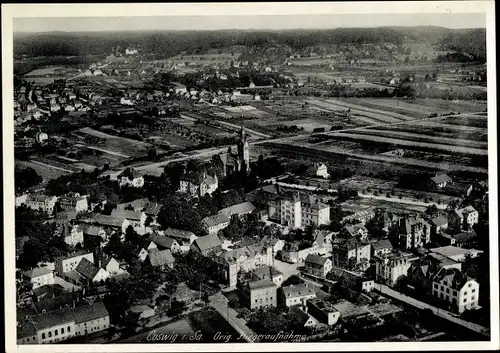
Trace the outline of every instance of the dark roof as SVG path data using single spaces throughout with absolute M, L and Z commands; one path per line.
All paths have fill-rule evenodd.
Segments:
M 180 238 L 188 240 L 194 235 L 195 235 L 193 232 L 189 231 L 171 228 L 169 228 L 164 231 L 165 236 L 173 238 Z
M 312 263 L 320 266 L 323 267 L 328 259 L 319 255 L 310 254 L 306 257 L 305 262 L 306 263 Z
M 295 308 L 290 310 L 289 315 L 293 316 L 295 320 L 293 320 L 297 322 L 302 326 L 306 324 L 310 317 L 311 316 L 298 308 Z
M 154 236 L 152 240 L 156 245 L 164 248 L 171 249 L 173 245 L 176 241 L 174 239 L 163 236 Z
M 392 243 L 387 239 L 384 239 L 380 240 L 371 244 L 371 245 L 374 250 L 383 249 L 388 249 L 386 248 L 392 249 L 393 247 Z
M 99 271 L 99 267 L 95 266 L 94 263 L 91 262 L 85 258 L 82 258 L 75 270 L 80 274 L 86 278 L 91 280 L 96 276 Z
M 437 227 L 447 224 L 448 222 L 445 216 L 439 216 L 432 219 L 431 222 L 433 224 Z
M 162 266 L 171 264 L 175 261 L 170 251 L 171 250 L 165 249 L 167 250 L 154 250 L 148 253 L 148 257 L 150 262 L 152 266 Z
M 73 306 L 74 300 L 76 303 L 76 298 L 77 294 L 73 293 L 66 293 L 56 297 L 45 299 L 47 300 L 42 300 L 33 304 L 37 312 L 37 313 L 41 313 L 45 310 L 47 312 L 58 310 L 65 307 L 69 308 Z
M 163 206 L 163 205 L 156 203 L 154 204 L 149 204 L 144 210 L 144 212 L 147 214 L 145 215 L 157 216 L 162 208 Z
M 200 250 L 201 251 L 207 250 L 220 246 L 222 246 L 222 242 L 218 236 L 214 234 L 215 235 L 210 235 L 197 238 L 194 242 L 193 244 L 195 244 Z
M 108 215 L 98 214 L 94 214 L 92 218 L 97 224 L 110 227 L 122 227 L 123 223 L 125 219 L 114 216 Z
M 37 298 L 42 297 L 46 299 L 48 299 L 56 297 L 66 293 L 66 290 L 59 284 L 53 284 L 51 285 L 44 285 L 37 288 L 33 289 L 33 293 Z
M 295 297 L 313 294 L 314 293 L 316 293 L 313 286 L 306 283 L 302 283 L 304 284 L 291 285 L 283 287 L 282 288 L 285 297 Z
M 141 175 L 136 169 L 129 167 L 130 168 L 126 168 L 123 172 L 118 175 L 118 178 L 125 177 L 130 178 L 128 179 L 133 179 L 141 177 Z
M 256 289 L 271 287 L 277 287 L 275 283 L 272 280 L 268 279 L 263 279 L 261 280 L 260 280 L 248 282 L 248 285 L 251 290 Z
M 452 235 L 452 236 L 456 241 L 460 243 L 469 241 L 473 240 L 477 238 L 477 236 L 476 232 L 472 230 L 473 231 L 467 232 L 463 232 L 456 234 Z
M 229 222 L 230 220 L 229 216 L 226 214 L 220 213 L 222 214 L 217 214 L 213 216 L 209 216 L 203 219 L 202 221 L 205 226 L 208 227 L 220 224 Z

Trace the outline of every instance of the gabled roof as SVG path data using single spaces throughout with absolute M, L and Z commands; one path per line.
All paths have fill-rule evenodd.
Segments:
M 385 249 L 392 249 L 393 247 L 393 246 L 389 239 L 384 239 L 380 240 L 371 244 L 371 245 L 374 250 Z
M 85 225 L 83 228 L 84 235 L 85 234 L 93 236 L 100 236 L 100 234 L 103 230 L 104 231 L 102 227 L 91 225 Z
M 225 214 L 215 214 L 217 215 L 207 217 L 202 220 L 203 224 L 207 227 L 209 227 L 217 225 L 224 223 L 226 223 L 230 221 L 229 216 Z
M 150 203 L 148 198 L 147 197 L 145 198 L 141 198 L 130 202 L 118 204 L 116 208 L 119 210 L 124 210 L 129 206 L 131 206 L 135 209 L 133 210 L 137 209 L 141 210 L 147 207 L 148 207 L 149 203 Z
M 138 212 L 127 210 L 118 210 L 116 209 L 112 211 L 111 216 L 112 217 L 126 219 L 137 221 L 140 221 L 141 219 L 144 214 L 143 212 Z
M 264 288 L 271 287 L 277 287 L 275 283 L 272 280 L 268 279 L 263 279 L 261 280 L 260 280 L 248 282 L 248 285 L 251 290 Z
M 449 182 L 453 180 L 446 174 L 441 174 L 433 177 L 431 179 L 434 183 L 438 184 L 446 182 Z
M 437 227 L 444 225 L 448 223 L 448 220 L 443 216 L 440 216 L 433 218 L 431 221 L 432 224 Z
M 53 273 L 53 271 L 45 267 L 38 267 L 31 270 L 25 271 L 23 274 L 28 277 L 30 278 L 34 278 L 52 273 Z
M 188 240 L 191 239 L 192 236 L 196 236 L 195 235 L 194 233 L 190 231 L 177 229 L 171 228 L 167 228 L 164 232 L 165 236 L 173 238 L 180 238 Z
M 254 211 L 256 207 L 250 202 L 243 202 L 223 209 L 219 211 L 219 213 L 228 215 L 229 216 L 236 215 L 253 212 Z
M 91 262 L 85 258 L 82 258 L 75 270 L 81 275 L 86 278 L 90 280 L 93 280 L 99 271 L 100 269 L 99 267 L 95 266 L 93 262 Z
M 222 246 L 222 242 L 218 236 L 214 234 L 215 235 L 209 235 L 201 237 L 195 239 L 194 243 L 200 250 L 201 251 L 207 250 L 220 246 Z
M 470 206 L 467 206 L 456 211 L 462 212 L 460 213 L 464 214 L 467 214 L 475 212 L 478 212 L 473 208 L 475 207 L 468 205 Z
M 123 223 L 125 220 L 125 218 L 107 215 L 97 214 L 93 214 L 93 219 L 97 224 L 110 227 L 122 227 Z
M 145 214 L 149 216 L 157 216 L 162 208 L 164 206 L 162 205 L 157 203 L 153 204 L 150 203 L 144 210 Z
M 312 285 L 308 285 L 307 283 L 302 283 L 304 284 L 300 284 L 281 287 L 286 298 L 291 298 L 309 295 L 317 293 L 316 292 Z
M 310 254 L 306 257 L 305 262 L 306 263 L 310 263 L 318 265 L 322 267 L 324 266 L 328 259 L 319 255 L 316 255 Z
M 152 240 L 155 245 L 156 243 L 156 245 L 164 248 L 171 249 L 174 243 L 176 243 L 177 242 L 173 239 L 165 236 L 154 236 Z
M 170 251 L 171 250 L 165 249 L 167 250 L 154 250 L 148 253 L 148 257 L 150 262 L 152 266 L 162 266 L 166 265 L 173 264 L 175 260 L 172 255 Z

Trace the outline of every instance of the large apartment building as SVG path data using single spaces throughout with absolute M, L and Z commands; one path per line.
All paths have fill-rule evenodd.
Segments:
M 313 224 L 315 225 L 330 224 L 330 207 L 320 201 L 316 196 L 300 193 L 285 193 L 269 201 L 268 206 L 268 215 L 269 219 L 292 228 L 300 228 Z

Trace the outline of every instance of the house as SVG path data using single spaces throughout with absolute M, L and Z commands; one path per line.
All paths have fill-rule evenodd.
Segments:
M 110 274 L 104 269 L 85 258 L 82 258 L 75 270 L 78 274 L 82 277 L 83 281 L 91 282 L 95 283 L 99 282 L 104 281 L 110 277 Z
M 338 242 L 332 245 L 332 262 L 333 266 L 341 268 L 345 268 L 349 269 L 357 266 L 361 264 L 366 264 L 370 261 L 371 255 L 370 248 L 371 250 L 370 244 L 364 243 L 354 237 L 349 239 L 342 239 Z
M 133 314 L 137 315 L 138 319 L 146 319 L 155 315 L 155 310 L 149 306 L 147 305 L 135 305 L 130 307 L 129 312 Z
M 226 214 L 222 213 L 218 213 L 218 214 L 211 216 L 205 217 L 202 221 L 202 223 L 204 227 L 210 235 L 212 235 L 217 234 L 220 230 L 224 229 L 228 226 L 229 226 L 230 221 L 230 217 Z
M 268 279 L 261 279 L 263 280 L 249 281 L 242 285 L 240 292 L 243 300 L 246 304 L 249 309 L 252 310 L 262 308 L 273 307 L 277 307 L 277 286 L 272 280 Z
M 452 178 L 445 174 L 436 174 L 434 177 L 430 178 L 429 183 L 430 188 L 433 190 L 440 190 L 444 189 L 447 185 L 452 183 Z
M 272 247 L 272 250 L 273 254 L 277 254 L 279 252 L 277 251 L 282 251 L 283 247 L 284 247 L 285 243 L 282 239 L 274 238 L 275 237 L 264 236 L 261 241 L 265 244 Z
M 127 186 L 133 187 L 140 188 L 144 186 L 144 177 L 138 171 L 133 168 L 129 167 L 130 168 L 127 168 L 121 173 L 117 176 L 118 183 L 120 187 Z
M 74 271 L 80 262 L 84 258 L 93 263 L 94 261 L 94 257 L 93 253 L 77 252 L 72 254 L 55 258 L 54 262 L 54 266 L 56 274 L 60 276 L 68 272 Z
M 446 193 L 450 195 L 462 198 L 469 197 L 473 189 L 473 185 L 471 184 L 459 183 L 455 182 L 452 184 L 447 184 L 446 189 Z
M 270 279 L 275 283 L 277 287 L 281 287 L 284 278 L 282 273 L 272 266 L 259 266 L 261 267 L 256 267 L 252 272 L 252 276 L 256 279 L 266 279 L 266 278 Z
M 144 262 L 147 258 L 149 253 L 146 249 L 142 248 L 141 248 L 137 255 L 137 259 L 138 258 L 140 262 Z
M 180 187 L 179 191 L 187 193 L 194 197 L 202 197 L 206 194 L 211 195 L 218 187 L 218 179 L 216 173 L 212 176 L 207 175 L 205 170 L 203 173 L 196 176 L 186 177 L 181 178 L 180 183 Z
M 304 306 L 307 300 L 311 299 L 316 297 L 316 292 L 313 285 L 306 283 L 301 284 L 293 285 L 281 287 L 281 298 L 280 302 L 288 307 L 296 306 L 297 305 Z
M 468 309 L 469 310 L 478 308 L 479 292 L 479 284 L 474 280 L 456 268 L 449 269 L 441 269 L 433 279 L 432 295 L 438 299 L 448 303 L 451 308 L 456 312 L 461 313 Z
M 144 229 L 147 217 L 145 213 L 143 212 L 138 212 L 127 210 L 116 210 L 116 209 L 111 212 L 111 217 L 114 217 L 118 219 L 124 219 L 128 220 L 130 225 L 134 228 L 140 228 Z
M 269 219 L 277 222 L 283 225 L 293 228 L 301 228 L 313 224 L 315 225 L 330 224 L 330 208 L 328 205 L 324 204 L 315 196 L 308 194 L 293 192 L 286 192 L 268 201 L 268 215 Z
M 180 83 L 176 82 L 172 82 L 174 92 L 176 93 L 174 94 L 183 94 L 187 93 L 187 87 L 184 85 Z
M 327 166 L 323 163 L 315 163 L 307 170 L 306 174 L 312 176 L 318 176 L 322 178 L 329 179 L 330 175 L 328 172 Z
M 387 239 L 383 239 L 376 242 L 372 243 L 371 242 L 372 253 L 372 257 L 378 257 L 391 253 L 393 249 L 392 243 Z
M 174 264 L 175 260 L 170 251 L 171 250 L 153 250 L 149 252 L 145 261 L 147 261 L 152 265 L 150 266 L 157 267 L 165 268 L 167 267 L 172 268 Z
M 178 242 L 175 239 L 159 235 L 161 236 L 153 236 L 152 241 L 158 250 L 164 250 L 168 249 L 173 253 L 180 251 L 180 246 Z
M 348 224 L 344 226 L 344 235 L 345 233 L 347 237 L 354 237 L 362 241 L 366 241 L 368 237 L 368 231 L 366 227 L 365 227 L 363 223 L 359 223 L 357 224 L 353 224 L 355 225 Z
M 389 286 L 393 286 L 402 278 L 406 277 L 412 262 L 419 258 L 407 254 L 393 253 L 382 256 L 376 259 L 375 268 L 375 281 Z
M 168 228 L 164 231 L 164 235 L 169 238 L 174 239 L 179 245 L 179 250 L 185 252 L 189 251 L 190 248 L 194 241 L 198 238 L 193 232 L 182 230 L 170 228 Z
M 152 220 L 151 224 L 152 222 L 154 225 L 157 221 L 157 217 L 161 210 L 163 206 L 163 205 L 156 203 L 151 203 L 144 209 L 144 214 L 145 212 L 146 216 L 151 218 Z
M 449 224 L 448 228 L 455 232 L 459 232 L 464 230 L 466 231 L 471 230 L 474 225 L 478 223 L 478 219 L 479 215 L 477 211 L 472 206 L 468 206 L 463 208 L 455 210 L 449 213 L 448 218 L 448 224 Z
M 223 251 L 213 259 L 220 265 L 221 276 L 221 280 L 231 287 L 237 285 L 237 276 L 240 271 L 252 271 L 262 266 L 272 266 L 273 262 L 273 258 L 272 247 L 261 242 L 256 244 L 250 244 L 245 246 L 241 246 L 234 249 Z M 198 240 L 204 238 L 204 237 L 196 239 Z M 218 250 L 214 250 L 214 252 L 218 252 Z M 211 237 L 216 237 L 215 235 Z
M 299 325 L 305 328 L 313 328 L 317 326 L 318 325 L 318 321 L 313 317 L 299 308 L 293 308 L 288 312 L 288 316 L 293 320 Z
M 421 218 L 417 217 L 406 217 L 399 220 L 398 231 L 399 242 L 401 247 L 405 249 L 413 249 L 417 248 L 422 247 L 426 244 L 430 243 L 430 224 Z
M 100 267 L 106 271 L 111 276 L 119 274 L 123 272 L 120 268 L 120 264 L 119 263 L 116 259 L 111 256 L 105 256 L 105 257 L 101 259 Z
M 83 245 L 84 243 L 84 227 L 79 225 L 75 225 L 71 226 L 67 223 L 62 224 L 62 237 L 64 238 L 64 242 L 70 246 L 75 246 L 78 244 Z
M 70 193 L 60 197 L 59 196 L 58 203 L 62 211 L 73 211 L 78 213 L 87 211 L 89 207 L 87 198 L 86 196 L 82 196 L 78 193 Z
M 324 301 L 319 298 L 314 298 L 307 300 L 306 304 L 307 311 L 310 315 L 314 317 L 316 320 L 329 326 L 335 325 L 338 321 L 340 317 L 340 313 L 333 305 L 328 302 Z
M 236 215 L 240 217 L 244 215 L 252 213 L 256 208 L 251 202 L 243 202 L 220 210 L 218 213 L 227 215 L 230 219 L 233 215 Z
M 363 275 L 358 272 L 354 272 L 344 269 L 336 268 L 332 268 L 331 272 L 328 274 L 327 278 L 335 283 L 340 283 L 341 288 L 345 288 L 356 292 L 363 292 L 368 293 L 374 289 L 375 281 Z M 324 284 L 330 283 L 329 281 Z M 337 288 L 334 289 L 337 290 Z
M 26 202 L 26 206 L 34 210 L 40 210 L 45 212 L 49 214 L 53 214 L 56 203 L 58 198 L 56 196 L 36 195 L 28 195 Z
M 67 293 L 67 291 L 59 284 L 45 284 L 47 285 L 38 286 L 37 288 L 33 288 L 33 293 L 35 303 L 40 301 L 52 299 L 63 295 Z
M 83 232 L 84 236 L 91 237 L 95 237 L 99 238 L 103 241 L 107 241 L 108 240 L 108 236 L 106 232 L 102 227 L 93 225 L 83 225 Z
M 432 233 L 432 235 L 437 235 L 446 230 L 448 226 L 448 221 L 446 217 L 442 216 L 439 216 L 434 218 L 430 221 Z
M 317 245 L 314 245 L 303 248 L 300 243 L 285 243 L 285 244 L 282 250 L 281 256 L 283 261 L 290 263 L 303 263 L 309 254 L 319 254 L 320 250 Z
M 204 236 L 196 239 L 194 241 L 191 245 L 191 250 L 196 251 L 200 253 L 205 256 L 212 254 L 216 254 L 222 252 L 222 243 L 220 239 L 215 233 L 211 235 Z
M 330 259 L 317 255 L 313 254 L 309 254 L 305 260 L 305 266 L 304 271 L 305 273 L 313 276 L 322 278 L 326 277 L 327 273 L 332 269 L 332 262 Z
M 31 270 L 23 272 L 23 276 L 25 280 L 32 284 L 32 288 L 35 289 L 45 285 L 54 285 L 54 278 L 53 271 L 47 268 L 43 267 L 37 267 Z
M 442 269 L 446 269 L 455 268 L 461 271 L 461 263 L 448 258 L 436 253 L 429 253 L 427 256 L 412 262 L 407 274 L 408 283 L 415 287 L 415 288 L 428 295 L 432 294 L 432 282 L 435 275 Z
M 137 212 L 144 211 L 150 204 L 150 202 L 148 198 L 141 198 L 130 202 L 118 204 L 115 209 L 122 211 L 127 210 L 131 210 L 135 212 Z
M 96 303 L 70 308 L 65 308 L 48 313 L 43 313 L 19 320 L 17 330 L 17 344 L 40 344 L 61 342 L 75 336 L 82 336 L 105 330 L 109 328 L 109 314 L 102 302 L 94 302 Z
M 110 215 L 94 214 L 92 218 L 93 222 L 97 225 L 106 228 L 108 228 L 114 231 L 120 232 L 124 234 L 126 230 L 130 224 L 130 221 L 124 218 L 120 218 L 116 217 Z
M 454 234 L 441 233 L 439 238 L 437 242 L 443 246 L 453 246 L 461 248 L 465 248 L 467 249 L 475 247 L 478 245 L 478 237 L 475 231 L 473 230 L 468 232 L 462 232 Z

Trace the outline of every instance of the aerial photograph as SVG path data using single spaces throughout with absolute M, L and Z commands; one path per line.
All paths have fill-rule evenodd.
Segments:
M 326 342 L 442 342 L 491 341 L 486 14 L 441 14 L 371 15 L 203 16 L 15 18 L 13 22 L 14 105 L 16 341 L 18 345 L 61 344 L 281 343 Z

